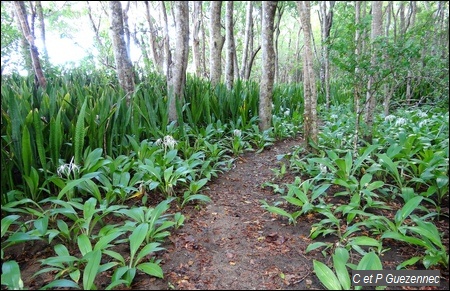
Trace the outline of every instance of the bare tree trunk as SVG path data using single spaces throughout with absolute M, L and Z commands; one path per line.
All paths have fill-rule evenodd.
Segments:
M 335 1 L 329 1 L 329 9 L 327 6 L 328 1 L 322 1 L 321 8 L 321 24 L 322 46 L 322 62 L 320 78 L 321 77 L 322 90 L 325 94 L 326 104 L 326 108 L 330 109 L 330 87 L 329 83 L 330 79 L 330 73 L 329 50 L 328 39 L 330 35 L 333 17 L 333 8 L 335 4 Z
M 393 84 L 389 84 L 387 81 L 384 85 L 384 96 L 383 105 L 384 115 L 388 117 L 389 113 L 390 100 L 392 96 L 393 90 L 390 89 L 394 87 L 394 85 Z M 388 41 L 389 38 L 389 33 L 391 22 L 391 11 L 393 8 L 393 1 L 389 1 L 388 6 L 387 4 L 385 15 L 386 15 L 385 36 Z M 385 48 L 384 53 L 384 57 L 385 67 L 387 67 L 388 59 L 387 53 Z M 395 79 L 395 74 L 394 77 Z
M 154 67 L 157 72 L 162 73 L 163 73 L 163 61 L 162 54 L 158 49 L 157 33 L 153 23 L 153 21 L 151 17 L 150 10 L 149 2 L 148 1 L 144 1 L 146 19 L 149 26 L 149 47 L 151 59 Z
M 164 53 L 163 64 L 164 62 L 163 71 L 166 76 L 170 75 L 169 74 L 169 67 L 172 62 L 172 58 L 170 50 L 169 38 L 168 25 L 168 20 L 165 6 L 164 1 L 160 1 L 161 7 L 161 12 L 163 16 L 163 46 Z
M 203 12 L 201 9 L 200 13 L 201 25 L 201 37 L 202 41 L 201 52 L 201 61 L 203 72 L 203 76 L 204 78 L 208 78 L 208 72 L 206 62 L 206 45 L 205 26 L 203 19 Z
M 100 48 L 103 44 L 99 34 L 99 29 L 97 25 L 95 23 L 92 13 L 92 9 L 89 3 L 89 1 L 86 1 L 88 11 L 88 15 L 94 32 L 95 34 L 95 38 Z
M 42 47 L 43 59 L 46 61 L 48 61 L 48 53 L 46 43 L 46 36 L 44 19 L 43 10 L 41 3 L 41 1 L 36 1 L 36 11 L 38 16 L 40 32 L 40 36 L 42 43 Z
M 201 21 L 202 1 L 194 1 L 193 5 L 194 5 L 193 13 L 192 15 L 193 31 L 192 33 L 193 37 L 192 47 L 193 55 L 194 69 L 196 76 L 201 77 L 202 75 L 201 69 L 201 64 L 200 43 L 199 34 L 201 26 Z
M 131 47 L 130 35 L 130 31 L 128 21 L 128 13 L 130 5 L 130 1 L 128 1 L 127 0 L 125 9 L 122 10 L 123 23 L 124 31 L 124 38 L 126 46 L 128 58 L 130 59 L 130 63 L 131 61 L 131 50 L 130 45 Z
M 280 82 L 280 78 L 279 59 L 279 50 L 278 45 L 279 41 L 280 29 L 281 18 L 284 12 L 285 6 L 286 5 L 283 1 L 279 1 L 281 2 L 277 5 L 277 16 L 275 26 L 275 47 L 274 45 L 275 53 L 275 78 L 276 82 Z
M 295 59 L 296 61 L 294 65 L 295 67 L 294 79 L 293 82 L 302 82 L 303 78 L 303 76 L 302 72 L 299 68 L 297 64 L 300 64 L 301 62 L 301 51 L 302 47 L 300 44 L 301 37 L 300 36 L 303 29 L 303 27 L 299 27 L 299 29 L 297 33 L 297 37 L 295 53 Z
M 369 80 L 367 85 L 367 89 L 364 120 L 366 124 L 369 129 L 366 133 L 364 139 L 371 144 L 372 140 L 372 136 L 371 129 L 373 125 L 373 117 L 375 109 L 376 103 L 376 91 L 374 87 L 374 84 L 377 79 L 377 74 L 375 73 L 369 76 Z M 372 12 L 371 39 L 371 65 L 372 67 L 376 66 L 376 51 L 378 47 L 375 42 L 378 37 L 382 34 L 382 1 L 372 1 Z
M 221 34 L 221 11 L 222 1 L 211 1 L 210 4 L 210 80 L 212 85 L 216 85 L 221 82 L 222 69 L 221 58 L 221 54 L 224 42 L 223 36 Z
M 408 29 L 410 25 L 413 26 L 415 25 L 416 4 L 413 0 L 412 0 L 410 3 L 410 11 L 405 28 L 405 34 Z M 412 94 L 412 87 L 413 75 L 411 69 L 409 69 L 407 75 L 407 79 L 406 96 L 407 104 L 411 104 Z
M 313 68 L 313 57 L 311 40 L 312 36 L 311 34 L 310 1 L 297 1 L 297 5 L 299 12 L 304 34 L 304 75 L 304 101 L 305 105 L 304 120 L 304 131 L 305 139 L 308 141 L 306 147 L 308 151 L 314 151 L 314 149 L 310 144 L 311 141 L 317 144 L 318 138 L 317 113 L 317 92 L 315 82 L 315 76 Z
M 247 1 L 246 16 L 245 34 L 244 37 L 244 45 L 242 53 L 241 65 L 240 76 L 243 80 L 244 79 L 246 75 L 247 65 L 247 60 L 249 56 L 249 51 L 250 37 L 252 37 L 252 27 L 253 19 L 252 14 L 253 6 L 252 1 Z
M 169 69 L 170 73 L 167 78 L 167 82 L 169 102 L 169 120 L 173 121 L 177 121 L 176 101 L 181 102 L 183 101 L 186 78 L 186 73 L 188 61 L 189 47 L 189 6 L 188 1 L 174 1 L 173 4 L 176 35 L 175 44 L 176 45 L 173 63 L 171 63 Z
M 250 77 L 254 60 L 257 54 L 261 49 L 261 45 L 259 45 L 253 52 L 248 65 L 246 74 L 245 79 L 248 80 L 250 79 Z
M 16 15 L 20 22 L 20 26 L 23 35 L 28 42 L 29 46 L 32 63 L 33 69 L 39 85 L 40 87 L 45 88 L 47 82 L 42 69 L 37 48 L 34 43 L 34 37 L 31 33 L 30 28 L 27 21 L 25 6 L 23 1 L 14 1 Z
M 134 89 L 134 74 L 132 65 L 129 56 L 127 52 L 127 47 L 124 39 L 124 35 L 123 18 L 121 5 L 120 1 L 109 1 L 110 9 L 111 26 L 112 34 L 112 40 L 115 59 L 116 67 L 116 71 L 118 76 L 119 82 L 121 86 L 127 94 L 127 103 L 130 104 L 131 96 Z
M 360 73 L 359 64 L 361 48 L 361 40 L 360 42 L 361 33 L 359 27 L 361 20 L 361 1 L 355 1 L 355 36 L 354 40 L 355 44 L 355 60 L 356 66 L 355 64 L 354 83 L 354 100 L 356 117 L 353 149 L 354 151 L 354 155 L 356 158 L 358 147 L 359 135 L 359 131 L 362 109 L 361 111 L 360 100 L 361 91 L 360 76 L 359 78 Z
M 260 85 L 259 115 L 259 126 L 260 130 L 265 130 L 271 127 L 272 108 L 271 106 L 272 102 L 275 64 L 274 37 L 274 21 L 277 3 L 277 1 L 263 1 L 262 8 L 262 75 Z
M 226 1 L 226 14 L 225 23 L 227 51 L 226 52 L 226 66 L 225 81 L 227 89 L 231 90 L 233 86 L 234 80 L 234 67 L 235 53 L 234 49 L 233 18 L 233 1 Z

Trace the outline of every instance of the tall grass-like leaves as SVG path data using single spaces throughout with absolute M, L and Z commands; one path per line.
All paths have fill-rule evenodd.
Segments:
M 46 169 L 47 171 L 46 151 L 44 146 L 44 142 L 43 131 L 42 122 L 40 118 L 38 109 L 34 109 L 33 114 L 33 124 L 35 132 L 35 137 L 36 147 L 38 155 L 41 165 L 44 170 L 45 176 L 47 173 Z
M 27 125 L 26 124 L 23 126 L 22 133 L 22 151 L 21 149 L 22 157 L 23 169 L 23 173 L 26 177 L 30 175 L 31 168 L 32 166 L 33 154 L 31 146 L 31 139 L 29 130 Z
M 54 168 L 58 167 L 58 163 L 60 155 L 61 148 L 64 135 L 62 127 L 61 118 L 61 108 L 54 119 L 53 116 L 50 121 L 50 155 L 53 165 Z
M 74 160 L 75 164 L 80 165 L 83 152 L 85 133 L 85 113 L 87 104 L 87 100 L 86 98 L 81 108 L 77 119 L 74 138 L 73 137 L 74 149 Z

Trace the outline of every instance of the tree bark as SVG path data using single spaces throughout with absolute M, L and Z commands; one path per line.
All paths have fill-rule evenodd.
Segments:
M 172 62 L 172 56 L 170 50 L 169 38 L 168 25 L 168 21 L 166 9 L 164 1 L 160 1 L 161 7 L 161 12 L 163 16 L 163 48 L 164 52 L 163 65 L 164 63 L 163 69 L 164 75 L 168 76 L 170 72 L 169 71 L 169 67 Z
M 321 6 L 321 24 L 322 46 L 322 62 L 320 78 L 321 77 L 322 90 L 325 94 L 326 104 L 326 108 L 329 109 L 330 107 L 330 87 L 329 83 L 330 79 L 330 71 L 329 50 L 328 39 L 330 35 L 333 17 L 333 8 L 336 1 L 322 1 Z M 327 3 L 329 2 L 329 8 L 327 8 Z
M 149 31 L 148 35 L 149 39 L 149 47 L 151 60 L 153 64 L 154 69 L 158 72 L 162 74 L 163 74 L 162 54 L 158 49 L 157 33 L 155 28 L 153 22 L 150 12 L 150 6 L 149 1 L 144 1 L 145 9 L 145 14 L 147 22 L 149 27 Z
M 217 85 L 221 80 L 222 71 L 221 58 L 221 54 L 224 42 L 223 36 L 221 34 L 221 11 L 222 1 L 211 1 L 210 4 L 210 77 L 211 85 Z
M 355 130 L 353 144 L 354 156 L 356 156 L 358 147 L 359 135 L 359 131 L 361 116 L 362 110 L 361 112 L 360 99 L 361 91 L 360 76 L 359 78 L 360 72 L 359 66 L 361 47 L 361 40 L 360 42 L 361 33 L 359 28 L 361 20 L 361 1 L 355 1 L 355 36 L 354 40 L 355 44 L 355 60 L 354 83 L 354 100 L 356 117 L 355 124 Z
M 304 120 L 304 131 L 305 139 L 307 140 L 306 149 L 310 151 L 314 151 L 314 148 L 310 144 L 311 141 L 317 144 L 318 138 L 317 115 L 317 92 L 315 82 L 315 76 L 313 68 L 313 56 L 311 38 L 310 5 L 310 1 L 297 1 L 297 5 L 299 12 L 304 34 L 304 50 L 303 57 L 304 65 L 303 69 L 304 81 L 304 101 L 305 105 Z
M 201 16 L 202 6 L 202 1 L 194 1 L 193 5 L 194 5 L 192 16 L 193 30 L 192 34 L 193 38 L 192 45 L 193 56 L 194 70 L 197 77 L 201 77 L 202 75 L 201 59 L 200 44 L 200 40 L 199 36 L 202 20 Z
M 365 140 L 370 143 L 372 142 L 372 138 L 371 129 L 373 125 L 373 117 L 375 109 L 376 103 L 376 91 L 374 87 L 374 84 L 378 77 L 376 73 L 372 73 L 369 77 L 367 88 L 365 108 L 365 113 L 364 120 L 369 130 L 365 134 Z M 382 1 L 372 1 L 372 13 L 371 36 L 371 66 L 374 67 L 376 66 L 376 50 L 379 48 L 376 44 L 376 39 L 382 35 Z
M 259 126 L 260 130 L 266 130 L 271 127 L 272 108 L 271 106 L 272 102 L 275 65 L 274 36 L 274 21 L 277 3 L 277 1 L 264 1 L 262 4 L 262 58 L 262 75 L 260 85 L 259 115 Z
M 280 78 L 279 59 L 279 47 L 278 47 L 280 32 L 280 28 L 281 18 L 284 12 L 286 6 L 285 2 L 281 1 L 277 6 L 276 21 L 274 25 L 275 37 L 275 42 L 274 46 L 275 54 L 275 78 L 276 82 L 280 82 Z
M 181 103 L 183 101 L 184 91 L 186 80 L 186 74 L 189 50 L 189 6 L 188 1 L 174 1 L 173 3 L 176 35 L 175 44 L 175 52 L 173 61 L 170 65 L 169 69 L 170 73 L 167 78 L 167 82 L 169 103 L 169 121 L 177 121 L 177 116 L 176 105 L 177 101 Z
M 127 94 L 127 103 L 130 104 L 131 96 L 134 89 L 134 74 L 132 65 L 127 51 L 127 47 L 124 38 L 124 33 L 123 20 L 122 9 L 120 1 L 109 1 L 110 9 L 110 13 L 112 36 L 112 41 L 115 59 L 116 67 L 116 71 L 118 76 L 119 82 L 121 86 Z
M 248 65 L 249 49 L 250 42 L 250 38 L 253 38 L 252 28 L 253 24 L 253 19 L 252 14 L 253 6 L 252 1 L 247 1 L 246 16 L 245 32 L 244 39 L 244 45 L 242 53 L 241 65 L 240 76 L 242 80 L 246 77 L 246 73 Z
M 233 1 L 226 1 L 226 17 L 225 21 L 226 37 L 226 45 L 227 43 L 226 52 L 226 68 L 225 81 L 227 89 L 230 90 L 232 89 L 234 80 L 234 64 L 235 58 L 234 41 L 233 26 L 234 28 L 233 21 Z
M 34 43 L 34 37 L 31 32 L 28 23 L 26 13 L 25 6 L 23 1 L 14 1 L 16 15 L 20 23 L 20 27 L 23 35 L 28 42 L 29 46 L 32 63 L 33 69 L 38 82 L 39 86 L 45 89 L 47 82 L 42 69 L 40 61 L 39 56 L 38 50 Z
M 46 61 L 48 61 L 48 55 L 46 43 L 46 35 L 43 10 L 41 3 L 41 1 L 36 1 L 36 11 L 38 16 L 40 32 L 40 36 L 42 43 L 42 47 L 43 59 Z

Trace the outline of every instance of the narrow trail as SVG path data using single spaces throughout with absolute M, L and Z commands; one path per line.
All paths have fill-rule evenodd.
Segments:
M 305 257 L 304 252 L 308 244 L 309 225 L 296 224 L 286 226 L 287 220 L 276 218 L 261 207 L 261 198 L 271 202 L 278 198 L 269 187 L 263 188 L 262 184 L 274 178 L 273 168 L 279 168 L 280 163 L 277 159 L 277 155 L 291 152 L 293 146 L 302 144 L 301 139 L 288 139 L 277 143 L 260 153 L 248 152 L 238 158 L 233 169 L 220 175 L 208 185 L 209 190 L 202 192 L 212 198 L 212 202 L 198 210 L 192 208 L 187 211 L 185 224 L 170 237 L 171 242 L 166 246 L 167 250 L 163 257 L 162 266 L 164 271 L 166 288 L 210 290 L 215 289 L 299 289 L 322 288 L 312 274 L 312 260 Z M 136 288 L 152 288 L 147 283 L 141 282 Z

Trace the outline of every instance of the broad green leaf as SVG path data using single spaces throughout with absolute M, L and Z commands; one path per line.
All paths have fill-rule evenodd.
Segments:
M 61 279 L 53 281 L 52 282 L 42 287 L 42 289 L 46 290 L 46 289 L 65 288 L 71 288 L 80 289 L 79 285 L 74 282 L 70 280 L 64 279 Z
M 416 264 L 421 258 L 422 260 L 422 256 L 415 256 L 405 261 L 398 265 L 396 269 L 399 270 L 404 268 L 408 266 Z
M 345 248 L 340 247 L 336 248 L 335 253 L 333 256 L 333 262 L 337 277 L 338 278 L 343 290 L 349 290 L 351 285 L 349 273 L 346 266 L 347 262 L 349 258 L 349 254 L 347 250 Z
M 373 246 L 377 246 L 377 247 L 381 245 L 381 242 L 373 238 L 372 238 L 365 236 L 359 236 L 357 237 L 353 237 L 349 239 L 349 244 L 354 245 L 358 245 Z
M 1 220 L 1 235 L 2 239 L 3 237 L 6 233 L 10 225 L 15 221 L 21 217 L 18 215 L 9 215 L 5 217 Z
M 148 263 L 143 263 L 138 265 L 136 268 L 140 270 L 149 275 L 157 277 L 162 279 L 163 278 L 164 278 L 162 269 L 158 264 L 154 263 L 146 262 Z
M 33 224 L 38 231 L 41 236 L 43 236 L 47 233 L 49 218 L 49 216 L 44 216 L 40 218 L 35 220 Z
M 136 253 L 143 242 L 147 234 L 149 227 L 148 223 L 143 223 L 136 227 L 136 228 L 132 233 L 129 238 L 130 242 L 130 266 L 132 266 L 134 262 L 134 258 Z
M 101 173 L 99 172 L 92 172 L 94 173 L 89 173 L 80 178 L 75 180 L 69 181 L 66 185 L 60 192 L 57 197 L 58 200 L 61 200 L 65 193 L 74 188 L 80 184 L 97 176 Z
M 8 290 L 22 290 L 24 286 L 21 276 L 20 268 L 17 262 L 13 260 L 11 261 L 7 261 L 2 263 L 2 267 L 1 282 L 2 285 L 6 285 L 8 288 Z
M 138 263 L 141 259 L 150 254 L 157 251 L 164 250 L 164 248 L 158 246 L 161 244 L 157 242 L 153 242 L 148 244 L 142 248 L 136 258 L 136 263 Z
M 83 273 L 83 286 L 84 290 L 91 290 L 96 289 L 95 284 L 94 286 L 94 281 L 98 273 L 102 254 L 100 250 L 96 250 L 87 254 L 85 257 L 88 261 Z
M 329 184 L 323 184 L 318 188 L 313 190 L 311 196 L 311 201 L 315 200 L 316 199 L 326 191 L 331 185 Z
M 308 246 L 305 251 L 305 253 L 307 253 L 318 248 L 325 246 L 325 247 L 329 247 L 329 244 L 322 242 L 315 242 L 313 243 L 308 245 Z
M 125 264 L 125 260 L 121 254 L 117 252 L 109 250 L 103 250 L 103 253 L 117 260 L 123 267 Z
M 406 242 L 412 244 L 420 246 L 427 248 L 430 247 L 424 241 L 415 237 L 407 236 L 400 233 L 391 231 L 388 231 L 384 233 L 381 238 L 383 239 L 386 238 L 394 239 Z
M 395 219 L 397 226 L 400 226 L 403 222 L 413 211 L 417 209 L 418 205 L 422 202 L 423 198 L 422 196 L 416 196 L 405 203 L 405 205 L 399 210 L 397 212 L 395 216 Z
M 90 241 L 87 235 L 86 234 L 82 234 L 78 236 L 77 240 L 79 249 L 82 255 L 83 256 L 92 251 L 92 246 Z
M 112 241 L 124 233 L 123 232 L 118 230 L 107 234 L 106 236 L 101 236 L 99 240 L 97 242 L 94 247 L 94 250 L 102 250 L 106 248 L 109 244 Z
M 42 239 L 38 236 L 30 234 L 31 233 L 15 232 L 17 233 L 13 233 L 11 236 L 10 235 L 6 241 L 7 242 L 16 243 L 25 242 L 31 240 L 38 240 Z
M 83 216 L 85 220 L 83 227 L 85 230 L 89 230 L 89 225 L 95 212 L 95 209 L 97 201 L 94 197 L 90 197 L 84 204 L 83 211 Z
M 323 285 L 329 290 L 342 290 L 342 288 L 337 277 L 336 276 L 330 268 L 321 262 L 316 260 L 313 260 L 313 264 L 314 270 L 317 276 Z
M 376 253 L 372 252 L 370 252 L 363 256 L 363 257 L 360 261 L 357 267 L 357 270 L 382 270 L 382 265 L 381 261 L 379 257 Z

